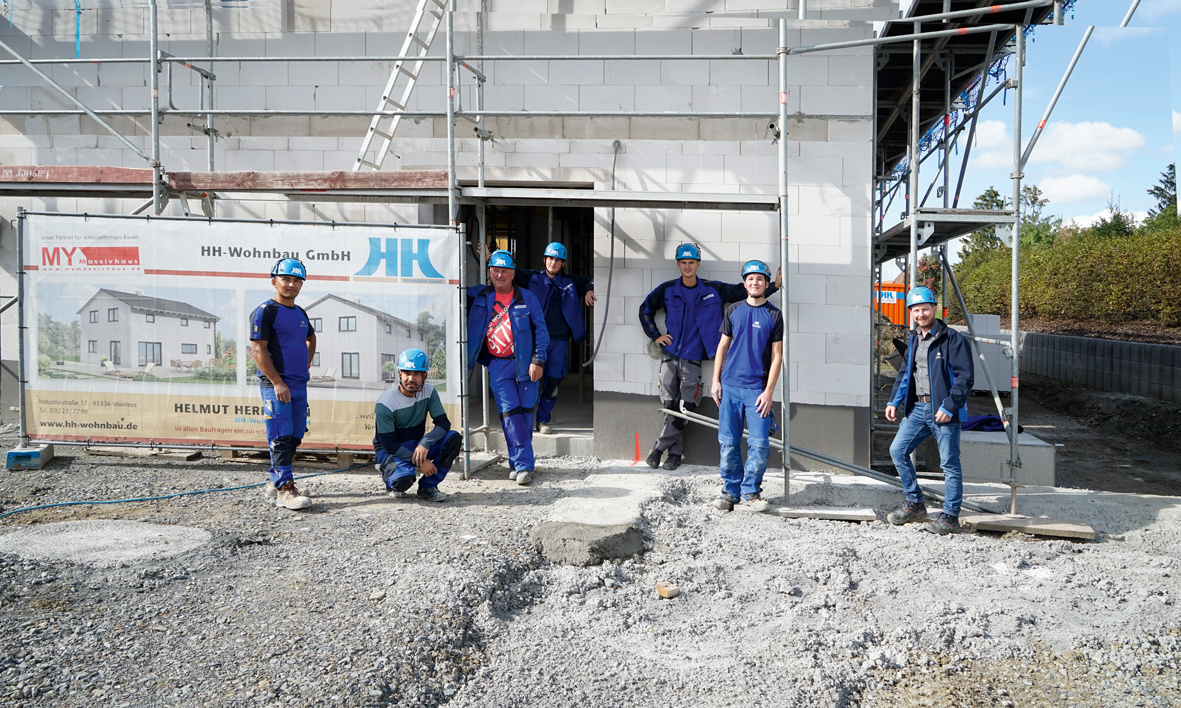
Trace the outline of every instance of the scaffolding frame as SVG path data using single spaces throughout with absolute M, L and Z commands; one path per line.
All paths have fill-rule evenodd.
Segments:
M 773 55 L 483 55 L 483 17 L 486 14 L 487 0 L 482 0 L 477 14 L 476 55 L 457 55 L 454 44 L 454 14 L 458 0 L 447 0 L 445 56 L 214 57 L 212 40 L 212 0 L 205 0 L 207 57 L 173 57 L 159 49 L 157 0 L 149 0 L 150 56 L 146 58 L 28 60 L 0 40 L 0 47 L 15 58 L 0 64 L 22 64 L 77 106 L 77 109 L 0 110 L 0 115 L 88 115 L 122 142 L 152 168 L 152 198 L 132 213 L 150 209 L 159 216 L 170 197 L 165 170 L 160 161 L 160 124 L 166 115 L 204 117 L 205 125 L 186 124 L 207 136 L 209 172 L 214 172 L 215 116 L 373 116 L 375 112 L 350 110 L 217 109 L 213 107 L 216 62 L 373 62 L 373 61 L 445 61 L 447 111 L 387 111 L 404 117 L 444 117 L 447 120 L 447 200 L 449 225 L 460 230 L 462 248 L 469 245 L 469 234 L 457 223 L 460 202 L 475 206 L 480 217 L 481 242 L 485 240 L 484 206 L 490 202 L 518 199 L 521 203 L 551 204 L 558 200 L 603 208 L 689 208 L 779 211 L 779 258 L 784 284 L 783 304 L 787 307 L 789 219 L 788 219 L 787 56 L 866 46 L 904 45 L 909 42 L 912 50 L 911 130 L 908 144 L 909 253 L 912 264 L 917 263 L 921 215 L 932 225 L 941 220 L 934 214 L 920 215 L 917 191 L 920 163 L 920 111 L 922 42 L 968 34 L 990 33 L 989 54 L 998 33 L 1012 30 L 1016 38 L 1017 78 L 1011 87 L 1015 89 L 1012 337 L 1012 407 L 1003 411 L 1011 443 L 1010 470 L 1021 466 L 1015 432 L 1018 416 L 1018 244 L 1022 168 L 1045 122 L 1044 118 L 1022 159 L 1021 141 L 1021 67 L 1024 63 L 1023 31 L 1032 21 L 1034 10 L 1052 8 L 1055 24 L 1060 24 L 1064 0 L 1024 0 L 951 12 L 949 0 L 944 0 L 944 12 L 898 19 L 898 23 L 913 23 L 913 34 L 795 47 L 788 46 L 787 12 L 778 22 L 779 46 Z M 491 188 L 485 186 L 485 144 L 495 137 L 485 129 L 485 117 L 770 118 L 779 148 L 778 195 L 693 194 L 599 192 L 588 190 Z M 778 112 L 488 111 L 484 105 L 484 61 L 603 61 L 620 59 L 722 61 L 776 61 L 779 75 Z M 106 109 L 92 110 L 36 67 L 40 64 L 148 62 L 151 74 L 151 104 L 148 110 Z M 478 143 L 477 186 L 460 187 L 456 168 L 456 120 L 466 118 L 475 124 L 473 131 Z M 201 107 L 178 110 L 172 103 L 172 66 L 178 64 L 201 75 Z M 789 442 L 783 456 L 785 495 L 790 491 L 790 346 L 786 328 L 781 372 L 782 439 Z M 460 307 L 461 408 L 465 438 L 472 433 L 489 431 L 487 396 L 483 396 L 484 425 L 469 430 L 467 375 L 466 308 Z M 107 123 L 102 116 L 151 116 L 150 155 Z M 923 23 L 975 19 L 995 12 L 1026 9 L 1026 20 L 1015 24 L 988 24 L 938 30 L 924 30 Z M 477 110 L 463 110 L 456 104 L 461 68 L 470 72 L 476 81 Z M 24 322 L 20 323 L 21 444 L 30 442 L 25 432 Z M 880 214 L 871 236 L 875 250 L 880 236 L 885 211 L 885 178 L 878 178 L 876 208 Z M 388 192 L 367 192 L 363 189 L 337 190 L 336 198 L 349 202 L 375 196 L 399 196 Z M 943 134 L 943 202 L 948 200 L 948 134 Z M 159 77 L 165 67 L 168 68 L 168 108 L 161 108 Z M 1016 513 L 1016 485 L 1010 471 L 1011 513 Z M 460 259 L 460 288 L 466 283 L 466 254 Z M 464 478 L 470 471 L 470 442 L 465 445 Z M 808 18 L 805 0 L 799 0 L 798 20 Z M 950 114 L 950 77 L 945 91 L 945 106 Z M 871 396 L 871 412 L 876 411 L 876 375 Z M 972 132 L 982 106 L 979 101 L 972 114 Z M 432 198 L 420 189 L 413 196 L 418 202 Z M 479 249 L 481 280 L 484 278 L 484 249 Z M 1135 0 L 1124 21 L 1126 27 L 1139 1 Z M 875 282 L 880 284 L 880 262 L 875 260 Z M 969 333 L 974 350 L 976 341 L 991 342 Z M 23 255 L 19 281 L 23 301 Z M 982 96 L 988 64 L 981 79 Z M 911 283 L 918 268 L 911 267 Z M 879 364 L 871 363 L 871 374 Z M 951 281 L 959 296 L 954 276 Z

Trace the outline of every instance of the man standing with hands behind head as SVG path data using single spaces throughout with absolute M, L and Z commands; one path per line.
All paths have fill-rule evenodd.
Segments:
M 549 340 L 544 313 L 539 302 L 531 292 L 514 286 L 515 262 L 509 251 L 497 250 L 488 259 L 490 284 L 467 287 L 468 327 L 467 336 L 469 372 L 477 362 L 488 367 L 490 384 L 498 409 L 509 453 L 510 475 L 520 486 L 532 482 L 535 463 L 532 444 L 533 410 L 538 400 L 538 382 L 543 374 Z
M 720 472 L 724 490 L 713 506 L 729 512 L 740 499 L 755 511 L 766 512 L 771 505 L 761 497 L 761 485 L 769 457 L 769 440 L 773 422 L 772 411 L 774 390 L 780 374 L 783 358 L 784 323 L 781 311 L 765 300 L 770 278 L 769 268 L 762 261 L 752 260 L 744 265 L 742 271 L 747 299 L 727 306 L 723 317 L 712 382 L 712 395 L 719 408 Z M 744 425 L 749 431 L 747 461 L 743 467 L 740 454 Z
M 270 270 L 271 284 L 276 288 L 274 297 L 256 308 L 251 317 L 251 338 L 253 359 L 258 368 L 260 391 L 264 404 L 264 417 L 271 459 L 270 480 L 266 486 L 266 497 L 276 499 L 276 505 L 293 510 L 302 510 L 311 506 L 311 501 L 295 487 L 292 472 L 294 454 L 306 431 L 308 410 L 307 401 L 307 383 L 310 378 L 309 370 L 316 347 L 316 335 L 304 310 L 294 303 L 306 279 L 306 270 L 302 262 L 293 258 L 286 258 L 278 261 Z
M 932 291 L 925 287 L 916 287 L 907 294 L 906 302 L 914 328 L 910 335 L 906 365 L 898 372 L 885 413 L 886 419 L 894 423 L 902 415 L 890 452 L 902 483 L 905 496 L 905 505 L 887 515 L 890 524 L 899 525 L 928 519 L 927 511 L 910 456 L 927 437 L 934 435 L 938 446 L 945 483 L 944 509 L 935 520 L 925 526 L 925 530 L 942 535 L 961 531 L 958 520 L 962 498 L 962 471 L 960 463 L 960 436 L 966 413 L 966 403 L 973 387 L 974 365 L 970 345 L 959 332 L 949 328 L 935 316 L 936 299 Z

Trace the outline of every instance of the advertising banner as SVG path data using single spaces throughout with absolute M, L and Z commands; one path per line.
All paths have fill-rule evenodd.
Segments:
M 423 349 L 431 362 L 427 380 L 437 388 L 450 417 L 458 423 L 459 355 L 459 241 L 456 229 L 446 227 L 45 214 L 28 213 L 22 218 L 25 335 L 26 425 L 31 439 L 266 447 L 262 403 L 250 340 L 250 314 L 276 294 L 268 273 L 279 258 L 297 258 L 304 263 L 308 276 L 295 303 L 305 311 L 316 333 L 316 352 L 309 369 L 309 429 L 301 449 L 372 449 L 375 399 L 396 380 L 396 358 L 406 348 Z

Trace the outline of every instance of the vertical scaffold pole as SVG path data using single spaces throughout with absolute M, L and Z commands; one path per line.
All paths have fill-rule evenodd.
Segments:
M 917 287 L 918 253 L 918 222 L 917 217 L 918 197 L 920 122 L 921 40 L 916 36 L 912 49 L 912 99 L 908 159 L 909 178 L 908 187 L 908 215 L 910 219 L 910 237 L 908 290 Z M 922 22 L 914 22 L 914 34 L 919 35 L 922 30 Z M 909 312 L 907 320 L 909 325 Z
M 206 117 L 205 129 L 207 141 L 207 159 L 208 169 L 211 173 L 215 168 L 215 148 L 214 115 L 210 112 Z M 205 0 L 206 42 L 207 55 L 212 58 L 214 54 L 214 50 L 212 26 L 212 0 Z M 213 80 L 207 77 L 202 77 L 202 106 L 212 110 L 214 106 L 214 87 Z M 212 73 L 215 65 L 211 60 L 208 65 L 208 71 Z
M 467 279 L 466 266 L 466 252 L 467 233 L 463 225 L 458 224 L 458 187 L 456 171 L 456 146 L 455 141 L 456 101 L 454 37 L 454 16 L 455 0 L 450 0 L 447 5 L 446 22 L 446 50 L 447 60 L 445 64 L 447 100 L 448 186 L 448 224 L 458 236 L 457 255 L 459 260 L 460 282 L 458 286 L 460 366 L 459 378 L 460 413 L 464 439 L 464 453 L 463 476 L 465 480 L 470 478 L 470 426 L 468 406 L 468 372 L 466 330 L 466 300 L 464 288 Z
M 24 240 L 26 215 L 24 207 L 17 207 L 18 289 L 18 379 L 19 441 L 18 446 L 24 447 L 28 446 L 26 396 L 26 333 L 25 310 L 26 287 Z
M 779 178 L 778 183 L 780 254 L 780 267 L 782 275 L 781 301 L 784 326 L 783 356 L 780 375 L 781 397 L 782 401 L 781 420 L 783 447 L 784 506 L 790 506 L 790 467 L 791 463 L 790 408 L 790 320 L 788 232 L 788 171 L 787 120 L 788 70 L 787 61 L 788 41 L 787 20 L 779 19 L 779 46 L 777 51 L 779 74 Z
M 150 47 L 151 59 L 149 69 L 150 73 L 151 113 L 151 164 L 153 171 L 153 212 L 158 215 L 162 213 L 164 207 L 163 198 L 163 175 L 160 160 L 160 120 L 159 85 L 160 59 L 158 39 L 158 19 L 157 0 L 150 0 Z
M 1014 219 L 1012 232 L 1011 265 L 1011 312 L 1010 347 L 1012 351 L 1011 368 L 1011 394 L 1010 398 L 1011 414 L 1009 424 L 1011 428 L 1010 443 L 1010 514 L 1016 514 L 1016 471 L 1021 465 L 1018 442 L 1019 360 L 1019 306 L 1020 242 L 1022 170 L 1022 123 L 1023 67 L 1025 59 L 1025 40 L 1022 25 L 1015 25 L 1016 48 L 1014 77 L 1015 85 L 1014 118 L 1013 133 L 1013 197 Z

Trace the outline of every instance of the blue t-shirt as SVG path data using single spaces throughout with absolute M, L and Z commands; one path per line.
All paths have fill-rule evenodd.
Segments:
M 725 357 L 721 379 L 723 386 L 765 390 L 773 355 L 772 348 L 773 342 L 782 342 L 784 333 L 782 314 L 778 307 L 766 302 L 759 306 L 751 306 L 744 300 L 728 305 L 725 309 L 720 332 L 732 340 Z
M 269 299 L 253 311 L 251 318 L 251 341 L 262 340 L 267 342 L 266 348 L 274 366 L 287 386 L 306 384 L 309 380 L 307 340 L 312 332 L 310 321 L 304 310 L 300 306 L 287 307 Z M 260 370 L 257 375 L 262 385 L 273 385 Z

